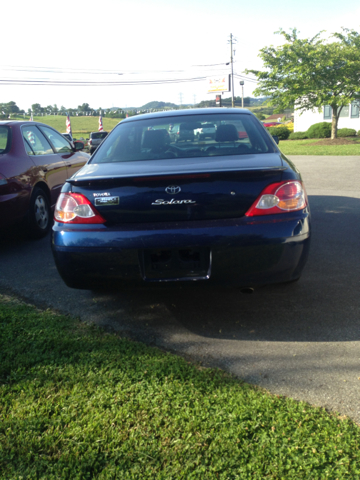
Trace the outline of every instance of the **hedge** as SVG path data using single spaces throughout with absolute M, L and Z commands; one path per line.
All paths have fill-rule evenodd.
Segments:
M 273 136 L 278 136 L 279 140 L 287 140 L 289 136 L 290 132 L 289 131 L 285 126 L 280 126 L 282 127 L 267 127 L 268 132 Z
M 320 122 L 310 126 L 306 133 L 309 139 L 310 138 L 330 138 L 331 136 L 331 123 L 325 122 Z
M 343 129 L 338 129 L 337 134 L 338 137 L 345 137 L 356 136 L 356 131 L 355 129 L 347 128 L 341 128 Z

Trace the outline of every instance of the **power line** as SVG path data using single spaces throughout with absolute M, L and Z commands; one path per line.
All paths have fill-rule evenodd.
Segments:
M 102 75 L 136 75 L 150 73 L 156 74 L 163 73 L 185 73 L 190 69 L 194 67 L 201 67 L 224 66 L 225 62 L 220 64 L 200 65 L 190 66 L 189 68 L 172 70 L 173 69 L 165 70 L 149 70 L 127 71 L 121 68 L 121 72 L 119 71 L 110 70 L 67 68 L 53 67 L 31 66 L 15 66 L 7 65 L 1 66 L 0 64 L 0 69 L 7 71 L 27 72 L 38 73 L 70 74 Z
M 227 65 L 230 63 L 217 63 L 219 64 L 215 64 L 201 65 L 194 65 L 191 67 L 205 67 L 212 66 Z
M 258 83 L 258 80 L 252 79 L 252 78 L 241 75 L 235 73 L 234 76 L 236 76 L 238 78 L 246 80 L 250 82 L 257 83 Z
M 179 79 L 149 80 L 127 81 L 119 81 L 115 82 L 107 81 L 87 81 L 77 80 L 79 81 L 67 80 L 63 81 L 57 80 L 51 80 L 49 79 L 45 80 L 9 79 L 0 79 L 0 84 L 3 85 L 41 85 L 64 86 L 108 86 L 131 85 L 150 85 L 173 84 L 191 82 L 202 81 L 206 79 L 206 77 L 193 77 L 195 78 Z

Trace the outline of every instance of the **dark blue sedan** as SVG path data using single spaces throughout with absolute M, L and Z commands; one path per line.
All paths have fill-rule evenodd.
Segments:
M 310 242 L 310 211 L 304 186 L 298 169 L 279 150 L 275 142 L 255 116 L 248 110 L 215 108 L 162 112 L 128 118 L 115 127 L 84 167 L 65 182 L 56 206 L 52 238 L 52 248 L 58 271 L 67 285 L 74 288 L 95 288 L 110 284 L 131 285 L 159 282 L 193 282 L 250 287 L 282 282 L 291 282 L 299 279 L 307 259 Z M 214 138 L 199 138 L 196 134 L 175 138 L 177 131 L 197 131 L 208 123 L 216 126 Z

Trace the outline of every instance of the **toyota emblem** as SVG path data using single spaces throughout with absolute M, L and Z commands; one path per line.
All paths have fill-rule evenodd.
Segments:
M 181 190 L 180 186 L 172 185 L 169 186 L 165 188 L 165 192 L 171 195 L 178 194 Z

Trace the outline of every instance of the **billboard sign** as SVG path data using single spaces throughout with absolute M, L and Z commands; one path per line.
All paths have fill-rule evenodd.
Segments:
M 208 77 L 207 80 L 207 91 L 208 93 L 212 93 L 229 92 L 230 90 L 230 76 L 229 74 L 225 74 L 225 75 L 213 77 Z

